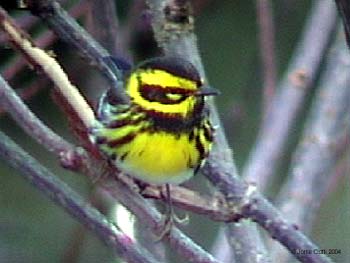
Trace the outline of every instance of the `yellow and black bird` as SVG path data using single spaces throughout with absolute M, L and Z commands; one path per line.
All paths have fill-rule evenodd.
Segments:
M 99 110 L 99 125 L 91 130 L 91 138 L 116 166 L 125 172 L 145 182 L 157 184 L 166 184 L 169 203 L 170 196 L 169 184 L 179 184 L 193 176 L 204 162 L 210 150 L 213 139 L 213 128 L 209 118 L 209 112 L 205 104 L 207 96 L 219 94 L 215 89 L 204 86 L 198 72 L 194 66 L 185 60 L 175 57 L 159 57 L 145 61 L 137 66 L 127 77 L 125 83 L 126 92 L 130 99 L 130 104 L 116 104 L 108 95 L 104 97 Z M 171 203 L 169 205 L 172 214 Z

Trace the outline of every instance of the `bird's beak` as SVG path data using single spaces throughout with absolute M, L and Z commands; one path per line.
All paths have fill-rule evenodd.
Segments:
M 200 90 L 196 91 L 194 95 L 197 96 L 215 96 L 220 94 L 220 91 L 216 89 L 209 86 L 203 86 Z

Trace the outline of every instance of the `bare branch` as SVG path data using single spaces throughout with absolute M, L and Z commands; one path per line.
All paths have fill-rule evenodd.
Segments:
M 255 183 L 262 192 L 266 187 L 270 177 L 272 177 L 277 167 L 287 140 L 289 133 L 298 113 L 302 107 L 304 99 L 316 77 L 319 68 L 336 24 L 336 13 L 332 5 L 329 1 L 315 1 L 313 5 L 307 22 L 299 44 L 293 56 L 289 67 L 271 104 L 267 115 L 263 122 L 258 135 L 257 140 L 243 169 L 243 176 L 246 180 Z M 231 226 L 231 231 L 237 235 L 231 235 L 235 243 L 239 243 L 243 249 L 252 250 L 256 243 L 256 231 L 252 225 L 247 222 L 240 224 Z M 246 256 L 242 253 L 243 261 Z
M 294 53 L 287 71 L 282 81 L 279 86 L 279 91 L 274 98 L 267 117 L 265 124 L 259 132 L 257 141 L 249 157 L 243 170 L 243 175 L 248 181 L 256 183 L 260 190 L 264 190 L 269 179 L 275 171 L 280 159 L 290 131 L 296 117 L 302 107 L 305 96 L 312 86 L 314 81 L 335 27 L 337 14 L 334 5 L 331 1 L 322 1 L 316 0 L 313 5 L 302 36 L 297 48 Z
M 341 152 L 338 151 L 339 145 L 344 143 L 344 137 L 350 137 L 350 55 L 343 38 L 337 38 L 328 56 L 327 66 L 320 82 L 320 88 L 313 104 L 303 136 L 293 157 L 291 169 L 289 173 L 288 180 L 282 188 L 277 199 L 283 213 L 303 231 L 309 232 L 323 196 L 329 184 L 331 172 L 337 161 Z M 288 256 L 284 251 L 275 247 L 274 252 L 274 258 L 281 262 L 288 262 Z
M 33 83 L 30 84 L 24 88 L 17 91 L 18 93 L 19 99 L 20 97 L 22 101 L 28 100 L 33 97 L 37 94 L 42 90 L 47 87 L 48 83 L 49 82 L 45 79 L 41 79 L 37 80 Z M 5 113 L 6 113 L 6 109 L 5 109 L 0 106 L 0 116 Z
M 21 100 L 15 92 L 8 85 L 4 79 L 0 75 L 0 104 L 1 108 L 8 110 L 8 112 L 19 125 L 40 144 L 50 151 L 54 152 L 58 156 L 65 152 L 70 152 L 74 151 L 74 147 L 55 133 L 39 120 L 28 108 Z
M 64 183 L 34 159 L 4 134 L 0 131 L 0 156 L 4 159 L 14 168 L 22 172 L 23 177 L 35 186 L 49 198 L 92 231 L 108 246 L 116 253 L 129 262 L 145 263 L 158 262 L 146 251 L 142 248 L 138 246 L 136 242 L 124 234 L 115 226 L 109 223 L 106 218 L 91 206 Z

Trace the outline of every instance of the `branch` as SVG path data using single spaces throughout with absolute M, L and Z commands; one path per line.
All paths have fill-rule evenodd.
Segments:
M 302 107 L 305 96 L 311 88 L 315 80 L 326 50 L 335 29 L 337 15 L 334 6 L 331 1 L 323 1 L 315 0 L 305 27 L 300 41 L 292 57 L 290 64 L 284 77 L 279 86 L 279 91 L 274 98 L 264 125 L 260 131 L 255 145 L 249 156 L 243 171 L 243 175 L 246 180 L 256 183 L 259 188 L 263 191 L 266 187 L 268 180 L 275 172 L 292 127 L 297 116 Z
M 212 150 L 208 160 L 202 171 L 215 187 L 216 186 L 225 197 L 227 202 L 243 217 L 252 219 L 268 231 L 270 235 L 278 240 L 292 252 L 299 248 L 313 248 L 317 247 L 291 225 L 287 223 L 276 209 L 250 186 L 242 181 L 237 175 L 236 168 L 232 159 L 231 153 L 222 129 L 219 126 L 216 136 L 216 147 Z M 203 77 L 205 76 L 196 44 L 196 39 L 193 33 L 193 19 L 188 11 L 187 2 L 177 1 L 149 0 L 148 3 L 153 14 L 153 25 L 155 36 L 159 44 L 167 55 L 175 55 L 183 57 L 190 60 L 198 69 Z M 294 254 L 298 259 L 304 262 L 329 262 L 328 258 L 322 255 L 302 255 Z M 215 110 L 212 119 L 215 124 L 220 124 Z M 185 5 L 180 8 L 176 5 Z
M 260 127 L 259 133 L 255 144 L 243 169 L 243 176 L 247 181 L 255 183 L 261 191 L 264 191 L 270 178 L 272 177 L 277 168 L 291 130 L 297 116 L 303 105 L 304 98 L 310 89 L 315 80 L 329 42 L 336 24 L 336 13 L 330 1 L 321 1 L 315 0 L 308 19 L 297 48 L 293 55 L 288 69 L 283 80 L 280 83 L 279 88 L 272 101 L 269 110 Z M 232 232 L 236 234 L 235 242 L 241 244 L 240 246 L 249 250 L 256 244 L 256 231 L 252 225 L 247 222 L 240 224 L 231 226 Z
M 0 75 L 0 106 L 5 109 L 7 109 L 9 113 L 12 117 L 22 128 L 42 145 L 43 145 L 49 150 L 53 152 L 58 156 L 65 152 L 73 151 L 74 147 L 64 140 L 41 122 L 28 108 L 21 100 L 13 90 L 8 85 L 4 79 Z
M 94 208 L 90 205 L 64 183 L 44 167 L 18 146 L 9 138 L 0 131 L 0 156 L 14 168 L 20 171 L 25 179 L 27 180 L 42 192 L 49 198 L 93 232 L 109 247 L 116 253 L 129 262 L 145 263 L 158 262 L 145 250 L 137 245 L 131 238 L 120 232 L 117 227 L 109 223 L 107 219 Z
M 320 81 L 321 85 L 312 107 L 304 133 L 293 157 L 291 169 L 289 173 L 288 180 L 281 189 L 276 202 L 280 204 L 281 211 L 295 224 L 304 231 L 309 232 L 323 196 L 329 185 L 331 172 L 342 153 L 339 149 L 340 147 L 344 153 L 344 148 L 339 146 L 343 144 L 346 137 L 350 137 L 350 74 L 350 55 L 343 38 L 337 38 L 328 56 L 327 66 Z M 288 257 L 283 250 L 274 247 L 274 258 L 281 262 L 287 262 Z

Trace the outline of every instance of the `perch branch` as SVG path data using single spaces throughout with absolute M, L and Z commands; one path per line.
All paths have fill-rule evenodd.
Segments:
M 271 236 L 278 240 L 290 250 L 297 258 L 303 262 L 330 262 L 329 258 L 322 255 L 301 255 L 295 254 L 296 248 L 315 247 L 305 236 L 291 225 L 287 223 L 275 208 L 259 194 L 255 191 L 252 191 L 252 187 L 245 183 L 238 177 L 231 153 L 222 129 L 219 128 L 216 135 L 216 147 L 212 151 L 206 164 L 202 171 L 207 177 L 224 195 L 228 203 L 235 207 L 240 215 L 243 217 L 252 219 L 268 231 Z M 193 33 L 193 18 L 186 8 L 179 9 L 176 4 L 188 4 L 187 1 L 175 1 L 149 0 L 148 3 L 153 14 L 153 24 L 155 35 L 159 45 L 163 48 L 165 54 L 181 56 L 191 61 L 199 70 L 204 78 L 204 72 L 196 44 L 196 39 Z M 215 124 L 220 124 L 214 109 L 213 119 Z
M 178 229 L 174 228 L 174 234 L 170 234 L 167 239 L 172 247 L 176 250 L 181 254 L 186 255 L 187 259 L 193 262 L 214 263 L 218 262 L 209 254 L 187 237 Z M 144 223 L 144 215 L 148 213 L 148 218 L 153 221 L 149 221 L 150 225 L 156 226 L 152 229 L 158 234 L 162 228 L 163 224 L 160 219 L 160 215 L 158 211 L 150 204 L 146 202 L 146 200 L 141 199 L 141 201 L 135 198 L 134 202 L 131 197 L 135 195 L 135 192 L 129 189 L 128 195 L 129 197 L 128 202 L 122 203 L 138 216 Z M 93 159 L 88 156 L 84 156 L 85 152 L 82 150 L 80 154 L 83 158 L 82 159 L 83 165 L 79 167 L 80 171 L 94 178 L 98 178 L 98 175 L 103 174 L 106 167 L 106 163 L 102 159 L 97 161 Z M 134 210 L 131 208 L 137 201 L 142 202 L 142 209 L 148 209 L 142 214 L 137 214 L 138 210 Z M 67 86 L 68 90 L 74 88 L 73 86 Z M 149 214 L 148 211 L 153 211 L 153 214 Z M 14 28 L 10 27 L 10 32 Z M 71 100 L 68 100 L 68 103 L 71 103 Z M 114 170 L 112 174 L 116 174 Z M 9 17 L 5 20 L 8 21 Z M 5 25 L 9 25 L 6 22 Z M 124 194 L 123 198 L 126 198 Z M 31 58 L 30 56 L 27 58 Z

